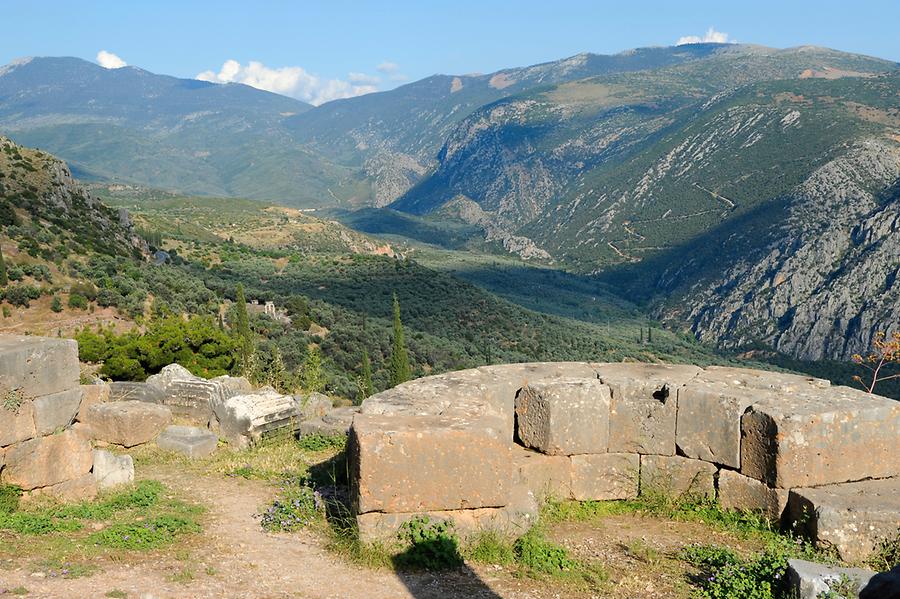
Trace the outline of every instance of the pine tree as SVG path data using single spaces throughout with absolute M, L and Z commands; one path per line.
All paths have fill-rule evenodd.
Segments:
M 4 259 L 2 253 L 2 249 L 0 249 L 0 287 L 5 287 L 8 283 L 8 278 L 7 271 Z
M 320 392 L 325 388 L 325 378 L 322 369 L 322 359 L 320 351 L 317 346 L 313 346 L 308 351 L 304 363 L 302 372 L 301 383 L 303 390 L 309 393 Z
M 360 394 L 359 401 L 361 401 L 374 393 L 371 365 L 367 349 L 364 350 L 362 360 L 362 372 L 359 387 Z
M 400 307 L 396 292 L 393 297 L 393 340 L 391 357 L 390 362 L 390 388 L 407 381 L 411 379 L 411 372 L 409 360 L 404 338 L 404 332 L 400 314 Z

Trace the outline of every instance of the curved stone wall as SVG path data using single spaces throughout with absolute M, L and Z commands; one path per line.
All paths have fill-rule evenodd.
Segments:
M 814 515 L 803 519 L 813 536 L 836 547 L 847 560 L 867 554 L 878 539 L 897 532 L 900 522 L 900 424 L 900 402 L 803 376 L 735 368 L 625 363 L 533 363 L 483 367 L 414 380 L 366 400 L 352 425 L 349 446 L 353 506 L 363 540 L 390 538 L 402 522 L 419 513 L 454 520 L 462 534 L 485 528 L 520 534 L 532 524 L 545 497 L 600 500 L 632 498 L 649 490 L 716 497 L 724 508 L 761 510 L 774 519 L 792 520 L 804 509 Z M 875 500 L 853 503 L 860 494 L 871 495 Z

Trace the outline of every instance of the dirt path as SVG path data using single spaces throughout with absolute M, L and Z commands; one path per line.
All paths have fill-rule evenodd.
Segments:
M 382 599 L 405 598 L 425 599 L 449 597 L 539 599 L 564 596 L 533 581 L 515 580 L 504 569 L 487 568 L 477 573 L 470 570 L 434 575 L 430 574 L 400 575 L 390 570 L 373 570 L 357 567 L 325 551 L 322 539 L 313 533 L 271 534 L 263 532 L 254 516 L 272 496 L 274 490 L 264 483 L 236 478 L 209 477 L 175 471 L 170 467 L 143 468 L 142 477 L 160 480 L 180 496 L 206 505 L 209 510 L 202 535 L 164 555 L 125 561 L 106 561 L 97 564 L 101 570 L 90 576 L 69 580 L 32 574 L 24 568 L 11 571 L 0 570 L 0 590 L 22 587 L 28 590 L 28 597 L 102 598 L 112 591 L 126 592 L 128 597 L 150 599 L 228 597 L 267 598 L 296 597 L 323 599 L 339 598 Z

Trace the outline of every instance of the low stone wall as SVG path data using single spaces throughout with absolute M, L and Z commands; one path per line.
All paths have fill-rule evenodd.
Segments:
M 96 494 L 96 485 L 92 475 L 93 458 L 90 440 L 72 427 L 80 408 L 84 394 L 79 383 L 79 366 L 76 342 L 69 340 L 3 335 L 0 339 L 0 483 L 16 485 L 25 491 L 26 496 L 50 494 L 66 498 L 86 498 Z
M 352 501 L 363 540 L 383 539 L 395 533 L 400 523 L 420 513 L 454 520 L 463 534 L 487 527 L 518 534 L 533 523 L 543 498 L 599 500 L 632 498 L 649 491 L 715 497 L 725 508 L 763 511 L 774 519 L 798 520 L 822 543 L 832 545 L 848 560 L 866 555 L 878 539 L 897 532 L 900 522 L 900 403 L 811 377 L 734 368 L 639 364 L 537 363 L 485 367 L 419 379 L 367 399 L 353 421 L 349 446 Z

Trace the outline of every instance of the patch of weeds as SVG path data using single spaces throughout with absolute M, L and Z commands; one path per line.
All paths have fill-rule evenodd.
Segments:
M 22 489 L 18 486 L 6 484 L 0 484 L 0 514 L 9 514 L 16 511 L 18 509 L 22 493 Z
M 662 556 L 658 550 L 650 546 L 641 539 L 632 539 L 623 546 L 630 556 L 651 566 L 656 566 L 660 564 L 662 560 Z
M 200 525 L 193 520 L 183 517 L 171 515 L 162 515 L 142 522 L 133 522 L 113 524 L 101 531 L 92 534 L 88 537 L 88 541 L 97 545 L 115 549 L 138 550 L 147 550 L 154 549 L 168 545 L 184 534 L 200 532 Z
M 72 532 L 80 530 L 82 526 L 80 522 L 73 520 L 59 519 L 47 514 L 17 511 L 7 514 L 0 512 L 0 529 L 8 530 L 15 533 L 30 535 L 42 535 L 57 532 Z
M 75 562 L 69 562 L 57 559 L 47 559 L 34 564 L 31 570 L 35 571 L 46 572 L 49 577 L 56 578 L 72 579 L 91 576 L 99 570 L 98 566 L 92 564 Z
M 17 414 L 22 405 L 30 399 L 19 389 L 4 389 L 2 392 L 2 402 L 0 402 L 0 406 L 7 411 Z
M 508 565 L 515 562 L 516 557 L 512 542 L 498 532 L 490 530 L 486 530 L 478 533 L 468 540 L 465 550 L 465 556 L 475 562 L 492 565 Z
M 328 541 L 326 546 L 328 550 L 341 556 L 353 563 L 360 566 L 373 569 L 392 567 L 392 555 L 388 548 L 380 543 L 367 543 L 360 540 L 357 527 L 356 519 L 347 511 L 329 518 L 327 531 Z
M 780 542 L 770 542 L 764 550 L 748 558 L 742 558 L 729 548 L 712 545 L 689 546 L 683 549 L 681 555 L 684 560 L 698 568 L 700 572 L 693 581 L 700 597 L 711 599 L 725 599 L 735 597 L 750 599 L 775 599 L 784 588 L 788 559 L 795 557 L 814 558 L 815 550 L 809 547 L 784 538 Z
M 193 581 L 195 577 L 192 570 L 188 568 L 185 568 L 180 571 L 171 575 L 166 579 L 170 582 L 182 584 L 187 584 Z
M 297 442 L 300 449 L 306 451 L 317 452 L 329 450 L 334 450 L 341 451 L 345 449 L 347 441 L 347 436 L 343 434 L 335 435 L 311 434 L 302 436 Z
M 868 564 L 877 571 L 889 571 L 900 564 L 900 528 L 893 537 L 889 537 L 880 541 L 876 546 L 874 553 L 868 560 Z
M 114 589 L 107 592 L 104 596 L 108 598 L 115 599 L 127 599 L 128 595 L 126 592 L 116 589 Z
M 205 569 L 205 574 L 208 576 L 212 577 L 218 575 L 218 570 L 212 566 L 207 566 Z
M 23 586 L 19 586 L 10 590 L 9 593 L 12 595 L 21 596 L 28 595 L 29 593 L 28 589 Z
M 858 580 L 854 580 L 845 574 L 841 574 L 837 580 L 827 582 L 828 590 L 817 594 L 816 599 L 843 599 L 856 597 L 859 589 L 860 584 Z
M 282 484 L 280 494 L 267 509 L 259 515 L 262 528 L 271 532 L 292 532 L 321 521 L 325 511 L 325 503 L 320 493 L 309 486 L 305 480 L 289 480 Z
M 516 562 L 525 569 L 527 574 L 534 576 L 550 576 L 569 580 L 569 581 L 586 583 L 595 588 L 608 580 L 608 573 L 598 564 L 586 564 L 570 556 L 565 548 L 547 539 L 541 526 L 535 526 L 519 538 L 513 546 Z
M 110 518 L 114 513 L 130 509 L 145 508 L 153 506 L 157 503 L 165 488 L 160 482 L 152 480 L 145 480 L 137 483 L 134 488 L 116 492 L 98 501 L 59 506 L 51 511 L 52 515 L 61 518 L 70 518 L 90 520 L 102 520 Z
M 541 512 L 541 521 L 549 523 L 568 521 L 588 521 L 611 516 L 634 513 L 641 511 L 641 504 L 635 501 L 624 501 L 620 500 L 602 501 L 590 500 L 586 501 L 553 501 L 546 503 Z
M 452 520 L 434 521 L 427 516 L 417 516 L 402 524 L 398 532 L 398 541 L 408 549 L 394 557 L 395 565 L 402 567 L 430 570 L 444 570 L 460 567 L 463 563 L 463 559 L 460 553 L 460 543 Z

